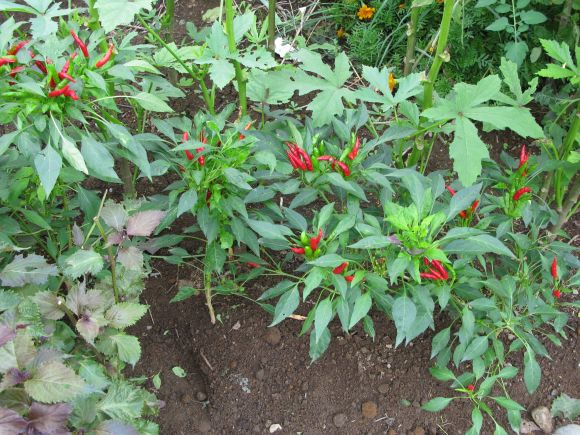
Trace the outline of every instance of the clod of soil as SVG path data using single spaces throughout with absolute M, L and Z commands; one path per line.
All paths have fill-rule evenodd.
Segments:
M 264 336 L 265 341 L 269 343 L 270 345 L 275 346 L 279 344 L 281 340 L 281 334 L 280 330 L 276 327 L 271 327 L 273 328 L 269 328 Z
M 365 419 L 371 419 L 375 418 L 378 414 L 378 407 L 376 403 L 372 401 L 367 401 L 363 403 L 361 408 L 362 414 Z
M 541 406 L 534 409 L 531 413 L 533 419 L 540 429 L 546 433 L 553 433 L 553 419 L 549 409 L 545 406 Z
M 348 418 L 345 414 L 341 413 L 337 414 L 333 417 L 333 422 L 336 427 L 339 428 L 343 427 L 348 422 Z

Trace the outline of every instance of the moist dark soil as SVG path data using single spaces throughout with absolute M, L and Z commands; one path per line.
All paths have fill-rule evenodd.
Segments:
M 200 295 L 179 303 L 170 303 L 178 288 L 180 280 L 188 280 L 193 287 L 202 288 L 202 277 L 196 270 L 153 261 L 154 272 L 142 297 L 150 307 L 149 315 L 133 329 L 142 342 L 143 354 L 134 374 L 152 377 L 159 372 L 162 382 L 157 396 L 166 403 L 158 418 L 162 434 L 268 434 L 279 425 L 278 434 L 463 434 L 471 425 L 471 408 L 466 400 L 456 401 L 442 412 L 433 414 L 421 410 L 420 406 L 435 396 L 449 396 L 454 393 L 446 384 L 436 381 L 429 373 L 432 330 L 405 347 L 394 348 L 396 332 L 393 322 L 378 312 L 373 315 L 377 336 L 373 342 L 361 329 L 346 336 L 336 324 L 332 329 L 333 339 L 326 354 L 313 364 L 308 355 L 309 337 L 299 337 L 302 321 L 290 319 L 273 328 L 268 327 L 271 317 L 256 304 L 244 298 L 216 298 L 214 304 L 219 320 L 215 326 L 210 323 L 204 298 Z M 561 348 L 545 342 L 553 360 L 541 359 L 542 383 L 533 396 L 526 393 L 521 374 L 507 384 L 512 398 L 530 410 L 539 405 L 548 405 L 561 393 L 580 398 L 578 338 L 580 327 L 578 313 L 571 313 L 567 340 Z M 184 23 L 191 20 L 200 26 L 203 11 L 219 5 L 219 1 L 191 0 L 176 10 L 176 40 L 182 39 Z M 497 160 L 502 150 L 517 154 L 521 139 L 507 132 L 494 132 L 483 138 L 491 147 L 490 156 Z M 431 157 L 430 170 L 448 169 L 452 167 L 445 144 L 438 140 Z M 256 298 L 275 283 L 266 278 L 254 282 L 246 289 L 249 297 Z M 176 105 L 177 112 L 195 113 L 197 103 L 190 98 Z M 492 406 L 496 417 L 507 428 L 504 411 Z M 140 193 L 150 194 L 163 189 L 149 184 Z M 449 323 L 443 316 L 435 321 L 438 331 Z M 180 366 L 187 374 L 179 378 L 171 370 Z M 578 222 L 572 222 L 568 231 L 578 234 Z M 493 433 L 493 427 L 486 423 L 482 433 Z M 311 307 L 301 307 L 302 315 Z M 150 381 L 147 386 L 155 391 Z

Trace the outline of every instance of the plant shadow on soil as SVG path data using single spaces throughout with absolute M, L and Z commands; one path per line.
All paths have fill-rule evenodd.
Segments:
M 437 396 L 450 396 L 453 392 L 447 385 L 432 378 L 429 373 L 432 330 L 425 333 L 408 346 L 393 347 L 396 331 L 392 322 L 379 312 L 373 315 L 378 338 L 373 342 L 360 328 L 346 336 L 335 322 L 331 330 L 333 338 L 328 350 L 320 360 L 311 364 L 308 352 L 308 337 L 299 337 L 301 322 L 290 318 L 276 328 L 267 328 L 271 317 L 257 305 L 240 298 L 215 298 L 215 307 L 223 322 L 211 326 L 202 294 L 179 303 L 170 303 L 180 280 L 189 280 L 194 287 L 202 288 L 202 275 L 193 270 L 154 260 L 153 271 L 142 300 L 150 306 L 150 313 L 132 330 L 140 338 L 143 349 L 142 357 L 134 371 L 135 375 L 152 377 L 160 372 L 162 383 L 157 395 L 165 404 L 158 419 L 163 435 L 269 433 L 272 425 L 278 424 L 283 428 L 275 433 L 312 435 L 319 434 L 463 434 L 471 425 L 471 408 L 466 400 L 454 401 L 444 412 L 432 414 L 421 410 L 420 405 Z M 573 397 L 580 397 L 578 338 L 580 326 L 577 314 L 571 314 L 569 340 L 560 348 L 545 342 L 553 360 L 542 359 L 542 383 L 533 396 L 526 393 L 521 374 L 508 382 L 508 388 L 514 399 L 530 410 L 539 405 L 549 405 L 560 392 Z M 201 26 L 202 11 L 220 5 L 217 0 L 208 1 L 192 0 L 181 8 L 176 8 L 176 40 L 182 39 L 184 22 L 190 20 Z M 504 142 L 510 143 L 510 152 L 519 148 L 519 138 L 495 131 L 486 141 L 492 145 L 491 156 L 497 160 Z M 446 149 L 439 145 L 433 151 L 434 170 L 452 167 Z M 252 283 L 247 295 L 256 298 L 274 284 L 266 278 Z M 503 427 L 508 428 L 504 410 L 491 406 Z M 197 106 L 188 99 L 181 109 L 192 115 Z M 151 194 L 162 189 L 142 184 L 141 193 Z M 447 325 L 448 319 L 443 315 L 435 321 L 438 330 Z M 178 365 L 188 374 L 183 378 L 176 376 L 171 370 Z M 493 433 L 493 428 L 487 421 L 481 433 Z M 578 233 L 578 221 L 570 224 L 573 235 Z M 303 315 L 312 305 L 300 307 Z M 149 380 L 146 387 L 154 388 Z M 513 362 L 522 367 L 521 360 Z

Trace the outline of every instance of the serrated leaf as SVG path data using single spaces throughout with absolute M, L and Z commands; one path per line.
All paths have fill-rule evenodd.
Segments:
M 121 25 L 128 25 L 132 23 L 136 14 L 138 14 L 141 9 L 150 10 L 153 2 L 153 0 L 97 0 L 94 5 L 98 12 L 99 19 L 104 30 L 107 33 L 111 32 L 117 27 Z
M 117 260 L 128 270 L 140 271 L 143 267 L 143 260 L 144 262 L 143 252 L 135 246 L 130 246 L 126 248 L 120 248 L 117 255 Z
M 97 405 L 97 409 L 110 417 L 118 420 L 129 421 L 140 418 L 144 404 L 140 390 L 127 382 L 119 382 L 113 384 L 108 390 L 106 395 Z
M 63 273 L 67 276 L 74 279 L 78 278 L 83 275 L 88 273 L 94 275 L 98 273 L 103 269 L 104 263 L 103 257 L 93 250 L 78 250 L 78 251 L 69 256 L 64 262 L 63 269 Z
M 454 160 L 454 170 L 458 173 L 459 181 L 465 186 L 469 186 L 475 182 L 477 178 L 481 173 L 481 160 L 484 158 L 489 158 L 489 154 L 486 144 L 479 138 L 477 129 L 471 121 L 461 117 L 456 119 L 455 134 L 454 139 L 449 148 L 450 157 Z
M 103 208 L 100 215 L 103 220 L 108 226 L 117 230 L 117 231 L 121 231 L 124 227 L 128 219 L 128 215 L 124 208 L 121 204 L 111 203 L 107 203 Z
M 572 420 L 580 416 L 580 400 L 571 397 L 564 393 L 562 393 L 559 397 L 554 400 L 551 407 L 551 414 L 556 417 L 562 417 L 567 419 Z
M 31 254 L 26 257 L 20 254 L 15 256 L 12 262 L 5 267 L 0 274 L 0 280 L 3 286 L 12 287 L 20 287 L 30 283 L 40 285 L 46 283 L 49 276 L 54 276 L 58 273 L 55 265 L 49 265 L 44 257 L 36 254 Z
M 147 211 L 139 212 L 129 217 L 127 224 L 127 234 L 130 236 L 142 236 L 149 237 L 165 216 L 166 212 L 155 210 L 149 210 Z
M 34 402 L 31 406 L 28 415 L 29 423 L 38 433 L 55 434 L 59 434 L 68 433 L 67 424 L 68 419 L 72 411 L 72 407 L 68 404 L 63 403 L 52 405 L 46 405 Z
M 27 393 L 36 401 L 46 403 L 66 402 L 72 400 L 81 392 L 84 387 L 84 382 L 74 371 L 58 361 L 51 361 L 38 367 L 31 378 L 24 382 L 24 386 Z
M 148 307 L 149 306 L 137 303 L 122 302 L 114 305 L 106 312 L 105 317 L 109 322 L 109 326 L 119 329 L 123 329 L 133 325 L 147 312 Z
M 141 354 L 141 347 L 138 340 L 136 336 L 129 335 L 122 333 L 111 335 L 109 338 L 115 345 L 117 349 L 119 357 L 121 360 L 133 366 L 137 363 L 140 358 Z
M 11 409 L 0 407 L 0 433 L 8 435 L 13 434 L 19 434 L 25 432 L 28 424 L 28 422 L 15 411 Z

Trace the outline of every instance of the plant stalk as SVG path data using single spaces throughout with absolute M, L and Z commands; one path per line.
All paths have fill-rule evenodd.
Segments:
M 558 220 L 556 224 L 550 229 L 552 239 L 556 238 L 557 234 L 561 229 L 564 224 L 568 221 L 571 210 L 575 207 L 578 202 L 580 195 L 580 176 L 577 176 L 574 181 L 573 185 L 569 191 L 566 199 L 559 213 Z
M 404 74 L 405 76 L 411 73 L 414 62 L 415 61 L 414 56 L 416 45 L 417 28 L 420 9 L 417 7 L 413 7 L 411 11 L 411 15 L 410 19 L 409 28 L 407 32 L 407 46 L 406 53 L 404 59 Z
M 276 10 L 276 0 L 269 0 L 268 15 L 268 49 L 272 52 L 274 52 L 275 46 L 275 32 L 276 28 L 275 24 Z
M 233 4 L 233 0 L 225 0 L 226 24 L 226 30 L 229 48 L 231 54 L 235 54 L 237 49 L 234 32 L 234 16 L 235 14 Z M 238 91 L 241 115 L 243 118 L 247 113 L 246 84 L 241 66 L 238 61 L 233 61 L 235 72 L 236 81 L 238 85 Z
M 427 80 L 424 84 L 423 110 L 430 108 L 433 102 L 433 93 L 434 85 L 437 79 L 439 72 L 444 60 L 444 54 L 446 49 L 450 28 L 454 3 L 455 0 L 444 0 L 444 10 L 441 22 L 436 52 L 433 63 L 430 68 Z
M 116 270 L 116 263 L 115 254 L 113 251 L 113 246 L 109 244 L 107 248 L 109 260 L 111 267 L 112 280 L 112 284 L 114 295 L 115 303 L 119 303 L 119 295 L 117 283 Z M 100 222 L 100 213 L 93 219 L 103 239 L 104 243 L 107 243 L 107 239 L 105 230 Z
M 136 198 L 136 193 L 135 186 L 133 182 L 133 177 L 130 162 L 126 159 L 120 159 L 120 172 L 121 178 L 123 182 L 125 195 L 130 198 Z
M 212 298 L 211 277 L 211 273 L 205 272 L 204 275 L 204 287 L 206 302 L 208 309 L 211 323 L 215 325 L 216 321 L 215 312 L 212 303 Z
M 567 160 L 571 152 L 580 128 L 580 102 L 579 102 L 573 115 L 573 121 L 563 142 L 560 155 L 560 160 L 565 161 Z M 556 198 L 556 202 L 558 209 L 560 209 L 564 200 L 565 190 L 563 185 L 563 169 L 557 169 L 555 176 L 554 190 Z

